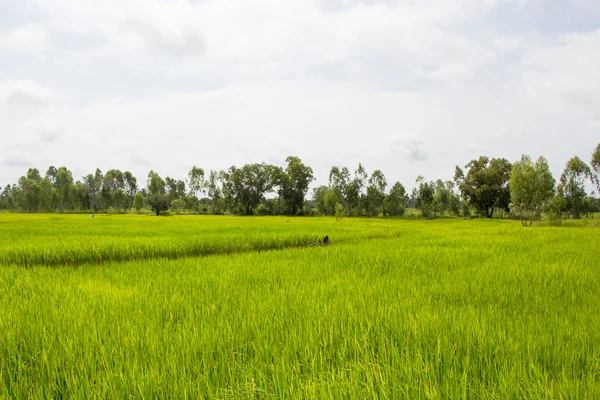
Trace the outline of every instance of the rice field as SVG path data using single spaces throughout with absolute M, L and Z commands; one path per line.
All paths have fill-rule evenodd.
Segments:
M 189 216 L 159 217 L 128 215 L 118 216 L 0 215 L 0 398 L 210 398 L 214 399 L 371 398 L 475 399 L 540 398 L 600 398 L 600 229 L 592 224 L 522 228 L 518 222 L 493 220 L 384 220 L 316 218 L 258 218 Z M 308 244 L 328 234 L 332 245 L 308 248 Z

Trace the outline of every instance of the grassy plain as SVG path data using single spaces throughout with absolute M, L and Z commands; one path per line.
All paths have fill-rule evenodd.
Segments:
M 600 230 L 593 225 L 522 228 L 518 222 L 473 220 L 351 220 L 283 218 L 104 216 L 0 215 L 0 398 L 144 398 L 167 397 L 215 398 L 600 398 Z M 332 246 L 309 248 L 306 244 L 328 233 Z

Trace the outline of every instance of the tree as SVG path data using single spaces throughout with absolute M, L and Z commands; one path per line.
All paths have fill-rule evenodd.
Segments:
M 482 155 L 478 160 L 473 160 L 464 167 L 468 169 L 466 177 L 462 170 L 457 165 L 455 173 L 455 180 L 464 200 L 481 214 L 485 215 L 489 218 L 493 218 L 494 212 L 498 208 L 509 211 L 510 195 L 509 187 L 508 187 L 511 169 L 511 164 L 505 159 L 490 159 Z
M 65 209 L 72 206 L 72 193 L 73 179 L 72 174 L 69 170 L 64 167 L 60 167 L 56 175 L 55 182 L 55 187 L 57 190 L 58 202 L 61 212 L 64 212 Z
M 128 210 L 131 208 L 134 200 L 134 196 L 135 196 L 138 190 L 137 180 L 136 179 L 131 172 L 127 171 L 123 173 L 124 177 L 124 189 L 127 196 L 127 199 L 125 203 L 125 209 Z
M 196 209 L 198 208 L 199 198 L 198 194 L 203 190 L 204 186 L 205 173 L 203 169 L 193 166 L 191 170 L 188 173 L 188 185 L 190 193 L 194 200 Z
M 55 183 L 56 177 L 58 173 L 58 171 L 54 166 L 50 166 L 47 171 L 46 173 L 46 177 L 52 182 L 53 185 Z
M 181 210 L 185 209 L 186 205 L 184 200 L 180 199 L 176 199 L 171 202 L 171 209 L 172 209 L 177 213 L 175 214 L 180 214 Z
M 279 169 L 274 169 L 276 184 L 279 188 L 278 193 L 284 204 L 286 214 L 291 215 L 296 215 L 303 210 L 304 199 L 310 184 L 314 179 L 312 168 L 302 163 L 301 158 L 290 156 L 286 158 L 287 166 L 285 170 Z
M 23 175 L 19 180 L 19 194 L 17 198 L 18 205 L 23 211 L 30 212 L 38 212 L 39 197 L 40 191 L 38 183 L 34 179 L 30 179 Z
M 272 166 L 263 163 L 261 164 L 247 164 L 240 168 L 232 166 L 224 176 L 224 188 L 232 198 L 234 202 L 234 207 L 239 207 L 238 212 L 248 215 L 253 214 L 254 210 L 261 202 L 264 198 L 264 195 L 272 190 L 274 185 L 274 172 L 277 170 Z
M 225 210 L 225 201 L 222 186 L 223 179 L 225 174 L 224 173 L 211 170 L 208 179 L 205 184 L 208 196 L 211 200 L 211 209 L 213 214 L 222 214 Z
M 326 198 L 329 191 L 328 187 L 323 185 L 313 189 L 313 200 L 315 204 L 316 213 L 320 215 L 334 215 L 328 211 L 327 205 Z
M 185 182 L 181 180 L 177 180 L 169 177 L 165 177 L 165 183 L 166 187 L 168 196 L 170 201 L 177 199 L 184 199 L 186 194 Z
M 414 189 L 413 193 L 414 201 L 415 208 L 421 210 L 423 217 L 428 217 L 432 209 L 435 191 L 435 186 L 433 182 L 428 182 L 421 176 L 419 176 L 416 181 L 418 187 Z
M 120 188 L 117 188 L 113 193 L 112 200 L 113 208 L 118 211 L 122 210 L 127 208 L 127 203 L 128 197 L 124 190 Z
M 380 212 L 385 214 L 384 202 L 385 196 L 385 190 L 387 186 L 387 181 L 383 173 L 379 170 L 375 170 L 369 179 L 369 184 L 366 195 L 365 208 L 366 215 L 377 216 Z
M 340 168 L 333 166 L 330 172 L 329 179 L 329 188 L 331 192 L 335 194 L 336 202 L 341 202 L 345 210 L 349 209 L 348 208 L 348 199 L 347 194 L 348 184 L 350 180 L 350 173 L 346 167 Z
M 89 197 L 91 207 L 93 211 L 97 212 L 101 208 L 102 202 L 102 198 L 101 193 L 104 180 L 104 176 L 100 169 L 96 169 L 95 174 L 89 174 L 83 178 L 83 184 L 87 193 Z
M 576 156 L 568 160 L 560 180 L 564 191 L 564 195 L 567 203 L 567 208 L 571 210 L 571 215 L 572 219 L 577 219 L 579 218 L 582 206 L 582 201 L 586 196 L 585 185 L 585 181 L 592 176 L 590 167 L 584 162 Z
M 359 163 L 357 170 L 354 173 L 354 177 L 346 186 L 346 195 L 347 199 L 348 215 L 353 215 L 358 216 L 361 212 L 361 203 L 364 198 L 364 189 L 368 179 L 368 175 L 364 167 Z
M 133 205 L 134 209 L 135 208 L 137 213 L 139 214 L 142 208 L 143 208 L 144 200 L 142 193 L 137 192 L 134 198 Z
M 591 166 L 593 175 L 593 181 L 595 184 L 599 192 L 600 192 L 600 145 L 599 143 L 595 150 L 592 154 Z
M 151 170 L 148 176 L 147 187 L 147 200 L 150 207 L 156 214 L 156 216 L 160 216 L 160 212 L 168 210 L 170 205 L 168 196 L 166 194 L 165 181 L 155 172 Z
M 120 170 L 116 169 L 110 169 L 104 176 L 101 192 L 102 197 L 106 208 L 114 207 L 113 200 L 113 196 L 116 190 L 119 189 L 124 190 L 125 186 L 125 182 L 124 175 Z
M 562 184 L 559 184 L 553 196 L 549 198 L 544 206 L 545 217 L 549 220 L 554 223 L 560 223 L 563 213 L 566 209 L 567 205 L 566 198 L 565 200 Z
M 400 182 L 396 182 L 392 187 L 390 191 L 385 200 L 386 206 L 387 211 L 390 216 L 400 216 L 404 215 L 408 202 L 408 196 L 404 187 Z
M 520 161 L 513 164 L 510 179 L 511 209 L 515 214 L 520 216 L 521 220 L 528 218 L 530 227 L 536 215 L 540 214 L 547 200 L 550 199 L 554 191 L 555 181 L 551 173 L 547 162 L 544 157 L 539 157 L 535 164 L 534 164 L 529 156 L 523 155 Z

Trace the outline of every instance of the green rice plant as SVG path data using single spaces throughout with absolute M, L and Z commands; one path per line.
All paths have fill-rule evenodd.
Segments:
M 76 234 L 41 217 L 35 223 L 39 230 L 32 232 L 11 222 L 2 225 L 2 232 L 15 232 L 15 241 L 0 239 L 6 244 L 33 245 L 37 234 L 41 243 L 50 238 L 51 229 L 67 234 L 67 240 L 50 255 L 53 268 L 16 262 L 4 263 L 0 270 L 0 398 L 252 398 L 393 398 L 600 398 L 600 260 L 597 250 L 600 231 L 592 226 L 546 227 L 524 229 L 512 221 L 456 220 L 430 221 L 372 221 L 344 219 L 341 225 L 326 219 L 224 218 L 175 217 L 145 221 L 120 215 L 99 230 L 83 229 L 77 220 L 72 227 L 104 244 L 102 262 L 86 263 L 82 268 L 62 267 L 55 262 L 81 254 Z M 324 232 L 333 238 L 330 247 L 286 246 L 264 250 L 290 228 L 298 238 Z M 222 243 L 214 256 L 184 257 L 195 224 L 208 226 L 197 236 Z M 120 262 L 109 259 L 121 253 L 110 253 L 108 244 L 144 233 L 148 242 L 131 242 Z M 245 248 L 238 240 L 255 236 L 260 249 Z M 161 240 L 167 240 L 171 247 L 160 247 Z

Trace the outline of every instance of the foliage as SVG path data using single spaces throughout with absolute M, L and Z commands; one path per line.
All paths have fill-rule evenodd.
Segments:
M 261 164 L 247 164 L 240 168 L 233 166 L 224 175 L 223 185 L 231 199 L 233 200 L 235 209 L 239 207 L 239 212 L 246 215 L 252 215 L 255 209 L 261 202 L 264 198 L 265 194 L 269 192 L 273 189 L 278 170 L 269 165 L 263 163 Z
M 511 201 L 511 210 L 522 219 L 528 219 L 531 226 L 536 215 L 540 214 L 546 201 L 552 197 L 554 189 L 555 181 L 549 169 L 548 163 L 544 157 L 539 157 L 535 164 L 534 164 L 529 156 L 523 155 L 520 161 L 513 164 L 513 166 L 510 177 Z
M 414 189 L 413 194 L 414 202 L 417 209 L 421 210 L 423 217 L 429 217 L 432 209 L 435 191 L 434 184 L 433 182 L 428 182 L 421 176 L 419 176 L 416 181 L 418 186 Z
M 599 193 L 600 193 L 600 144 L 598 144 L 596 148 L 592 154 L 592 157 L 590 165 L 591 165 L 593 176 L 592 174 L 592 179 L 596 186 Z
M 571 219 L 578 219 L 582 210 L 582 201 L 586 196 L 585 181 L 591 177 L 592 175 L 590 167 L 578 157 L 572 157 L 567 163 L 560 179 L 560 182 L 563 188 L 565 198 L 567 203 L 567 207 L 571 212 Z
M 386 208 L 389 215 L 396 217 L 404 215 L 406 209 L 408 204 L 408 196 L 404 187 L 400 182 L 396 182 L 392 187 L 389 194 L 385 199 L 386 203 Z
M 144 199 L 142 194 L 138 192 L 135 196 L 134 199 L 133 206 L 138 214 L 139 213 L 140 213 L 144 205 Z
M 176 199 L 172 201 L 170 205 L 171 209 L 173 210 L 178 214 L 183 210 L 185 209 L 186 205 L 185 201 L 184 201 L 181 199 Z
M 505 159 L 499 159 L 482 156 L 479 159 L 470 161 L 465 167 L 467 171 L 466 177 L 460 167 L 456 166 L 455 176 L 455 180 L 464 200 L 481 214 L 491 218 L 493 217 L 495 209 L 502 209 L 509 212 L 510 194 L 508 185 L 511 171 L 511 164 Z
M 156 216 L 159 216 L 161 212 L 168 210 L 170 203 L 169 198 L 166 193 L 165 182 L 156 172 L 150 171 L 148 176 L 147 189 L 148 194 L 146 199 L 149 206 L 152 211 L 156 213 Z
M 309 188 L 309 184 L 314 180 L 313 171 L 311 167 L 307 166 L 297 157 L 290 156 L 286 158 L 287 166 L 285 170 L 279 169 L 275 169 L 274 174 L 274 184 L 279 187 L 278 193 L 285 205 L 285 213 L 288 215 L 297 215 L 303 211 L 304 199 Z

